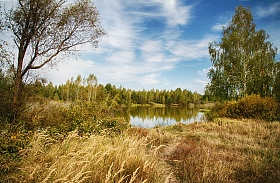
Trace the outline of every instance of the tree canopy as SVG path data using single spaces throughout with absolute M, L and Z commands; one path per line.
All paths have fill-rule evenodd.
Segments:
M 209 43 L 209 51 L 212 67 L 207 74 L 210 81 L 206 88 L 206 93 L 220 100 L 228 100 L 241 98 L 251 94 L 257 94 L 263 97 L 275 95 L 276 91 L 272 89 L 277 81 L 276 75 L 278 71 L 276 65 L 277 63 L 275 58 L 277 53 L 277 49 L 272 43 L 267 41 L 269 37 L 265 30 L 256 31 L 256 26 L 253 21 L 253 17 L 250 8 L 245 8 L 241 6 L 238 6 L 232 19 L 228 26 L 223 28 L 222 34 L 223 36 L 220 43 L 215 42 Z

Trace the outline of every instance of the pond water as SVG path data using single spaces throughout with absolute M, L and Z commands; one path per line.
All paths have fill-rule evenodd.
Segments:
M 130 123 L 134 126 L 136 126 L 146 128 L 151 128 L 157 126 L 166 126 L 175 124 L 180 122 L 186 124 L 190 123 L 203 121 L 204 113 L 199 111 L 199 108 L 176 107 L 151 107 L 140 106 L 136 107 L 133 107 L 130 111 Z

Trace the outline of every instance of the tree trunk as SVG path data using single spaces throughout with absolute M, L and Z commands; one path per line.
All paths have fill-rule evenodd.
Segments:
M 20 103 L 21 87 L 21 82 L 20 78 L 16 77 L 15 82 L 14 93 L 13 102 L 14 122 L 15 122 L 17 118 L 19 113 Z
M 21 104 L 20 100 L 22 92 L 22 73 L 23 57 L 24 57 L 22 53 L 23 52 L 19 52 L 18 63 L 17 71 L 15 76 L 14 87 L 13 105 L 13 109 L 14 117 L 13 122 L 17 122 L 16 121 L 18 117 Z

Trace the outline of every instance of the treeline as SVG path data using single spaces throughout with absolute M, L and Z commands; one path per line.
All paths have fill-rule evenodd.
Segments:
M 138 91 L 127 89 L 121 86 L 117 87 L 109 83 L 105 85 L 99 84 L 96 75 L 91 74 L 86 78 L 82 78 L 80 74 L 74 79 L 73 77 L 67 80 L 65 84 L 55 86 L 50 82 L 48 85 L 44 79 L 38 80 L 33 84 L 29 85 L 29 87 L 33 87 L 34 92 L 34 96 L 39 96 L 55 100 L 70 101 L 75 101 L 79 100 L 86 101 L 100 101 L 108 99 L 114 99 L 114 101 L 121 105 L 142 104 L 150 104 L 154 103 L 168 105 L 176 105 L 185 106 L 191 103 L 197 104 L 202 102 L 204 99 L 202 95 L 192 91 L 184 89 L 178 88 L 175 90 L 157 90 L 159 89 L 145 90 L 145 89 Z

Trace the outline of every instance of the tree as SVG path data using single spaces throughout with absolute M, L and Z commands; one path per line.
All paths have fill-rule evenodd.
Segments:
M 95 101 L 96 97 L 96 89 L 98 82 L 97 78 L 94 74 L 90 74 L 86 80 L 88 88 L 88 100 L 89 102 L 92 101 L 92 97 Z
M 227 27 L 223 28 L 222 34 L 223 36 L 220 43 L 213 42 L 209 44 L 209 52 L 212 64 L 212 68 L 209 70 L 208 77 L 210 81 L 206 88 L 207 92 L 219 99 L 224 100 L 234 99 L 246 96 L 252 94 L 258 94 L 262 96 L 271 96 L 273 93 L 273 87 L 275 79 L 276 69 L 275 71 L 277 47 L 276 49 L 271 42 L 266 41 L 269 37 L 264 30 L 255 31 L 256 26 L 253 22 L 252 14 L 250 8 L 245 8 L 240 6 L 236 8 L 235 14 Z
M 80 90 L 82 82 L 82 78 L 81 75 L 78 75 L 75 81 L 74 80 L 75 92 L 75 100 L 79 100 L 80 98 Z
M 279 113 L 278 113 L 280 116 L 280 62 L 277 62 L 276 68 L 278 72 L 277 73 L 275 82 L 274 86 L 273 90 L 274 89 L 275 96 L 276 100 L 278 103 L 278 109 Z
M 98 10 L 90 0 L 79 0 L 72 4 L 66 3 L 66 0 L 18 0 L 17 6 L 6 15 L 7 23 L 7 28 L 12 32 L 14 41 L 18 50 L 15 77 L 14 98 L 13 98 L 15 118 L 18 112 L 20 103 L 19 103 L 22 90 L 24 77 L 28 77 L 27 73 L 35 69 L 39 69 L 46 65 L 54 65 L 59 59 L 57 57 L 63 53 L 71 53 L 76 52 L 79 46 L 90 42 L 95 49 L 98 44 L 98 38 L 106 34 L 100 23 Z

